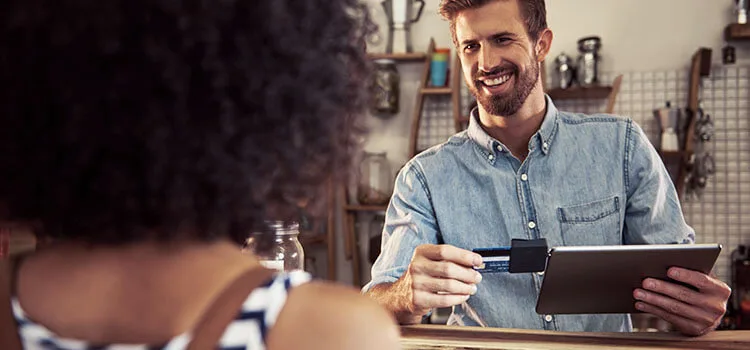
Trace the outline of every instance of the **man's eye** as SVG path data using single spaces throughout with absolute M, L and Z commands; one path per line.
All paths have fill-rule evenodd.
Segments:
M 503 44 L 508 42 L 511 40 L 508 38 L 497 38 L 496 37 L 495 42 L 499 44 Z
M 465 46 L 464 51 L 469 52 L 476 51 L 474 50 L 478 49 L 478 45 L 476 44 L 469 44 Z

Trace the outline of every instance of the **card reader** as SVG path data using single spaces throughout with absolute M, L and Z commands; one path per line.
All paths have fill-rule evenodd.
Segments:
M 511 247 L 479 248 L 472 250 L 483 258 L 483 265 L 474 269 L 481 273 L 498 273 L 502 272 L 519 273 L 538 272 L 545 271 L 548 254 L 548 246 L 545 238 L 531 240 L 511 239 Z

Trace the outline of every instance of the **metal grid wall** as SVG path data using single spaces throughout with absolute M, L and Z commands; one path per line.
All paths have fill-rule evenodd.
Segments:
M 452 106 L 451 95 L 426 95 L 422 115 L 417 142 L 417 146 L 418 150 L 423 150 L 447 140 L 451 135 L 455 134 L 455 130 L 452 113 Z
M 687 221 L 696 231 L 698 242 L 717 242 L 723 244 L 724 248 L 714 271 L 723 281 L 729 281 L 731 252 L 740 244 L 750 244 L 750 215 L 744 215 L 750 206 L 744 205 L 744 201 L 750 199 L 750 114 L 750 66 L 714 66 L 709 77 L 703 81 L 703 90 L 701 96 L 703 110 L 712 117 L 715 127 L 715 135 L 705 148 L 713 156 L 716 164 L 716 172 L 710 179 L 700 199 L 694 196 L 685 198 L 683 208 Z M 658 126 L 652 112 L 656 108 L 663 107 L 667 101 L 671 101 L 673 107 L 686 107 L 688 84 L 688 69 L 675 71 L 633 72 L 624 74 L 621 90 L 618 97 L 615 114 L 632 117 L 644 130 L 652 141 L 656 141 Z M 557 107 L 562 110 L 587 113 L 596 113 L 604 110 L 606 101 L 594 100 L 556 101 Z M 613 78 L 613 74 L 603 74 L 603 81 L 610 82 Z

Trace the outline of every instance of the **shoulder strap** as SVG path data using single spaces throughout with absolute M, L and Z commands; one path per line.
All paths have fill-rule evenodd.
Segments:
M 0 259 L 0 331 L 0 349 L 9 350 L 22 350 L 21 342 L 18 336 L 17 325 L 11 309 L 11 299 L 13 287 L 13 275 L 15 271 L 15 264 L 16 260 L 6 259 Z
M 242 304 L 247 298 L 251 291 L 270 279 L 276 271 L 262 267 L 258 267 L 243 272 L 239 277 L 226 287 L 222 293 L 215 299 L 203 315 L 194 330 L 192 339 L 186 350 L 192 350 L 215 349 L 218 342 L 228 326 L 236 317 L 240 309 Z

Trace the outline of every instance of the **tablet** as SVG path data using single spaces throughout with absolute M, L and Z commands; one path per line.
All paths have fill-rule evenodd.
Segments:
M 721 250 L 721 244 L 670 244 L 666 245 L 639 245 L 556 247 L 551 249 L 543 279 L 541 290 L 537 301 L 536 312 L 540 314 L 587 314 L 610 313 L 638 313 L 633 295 L 634 288 L 639 288 L 646 277 L 674 281 L 666 276 L 668 268 L 675 266 L 707 273 L 711 271 Z

